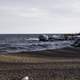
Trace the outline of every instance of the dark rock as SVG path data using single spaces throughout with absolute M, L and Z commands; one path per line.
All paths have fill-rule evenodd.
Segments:
M 77 39 L 72 46 L 76 47 L 80 47 L 80 39 Z
M 46 35 L 40 35 L 39 37 L 39 41 L 48 41 L 48 36 Z

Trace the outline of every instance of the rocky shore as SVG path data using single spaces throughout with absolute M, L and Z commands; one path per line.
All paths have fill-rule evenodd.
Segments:
M 49 50 L 38 52 L 32 52 L 28 53 L 30 52 L 24 53 L 26 52 L 22 53 L 8 54 L 0 54 L 0 80 L 21 80 L 26 76 L 30 77 L 29 78 L 29 80 L 80 80 L 80 53 L 79 55 L 80 51 L 79 48 L 64 48 L 66 49 L 56 50 Z

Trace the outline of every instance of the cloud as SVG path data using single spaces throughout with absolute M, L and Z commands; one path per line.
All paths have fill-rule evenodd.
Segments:
M 30 17 L 44 17 L 48 15 L 48 13 L 40 9 L 36 8 L 28 8 L 28 9 L 22 11 L 18 11 L 16 14 L 19 16 L 28 17 L 32 18 Z
M 79 29 L 80 23 L 80 1 L 78 0 L 0 0 L 0 30 L 1 30 L 0 32 L 7 33 L 9 32 L 12 33 L 10 32 L 17 33 L 15 32 L 20 33 L 24 33 L 22 32 L 27 33 L 27 32 L 30 33 L 34 33 L 32 32 L 36 33 L 36 32 L 38 33 L 43 32 L 41 33 L 47 32 L 45 33 L 50 32 L 54 33 L 65 32 L 79 32 L 80 28 Z

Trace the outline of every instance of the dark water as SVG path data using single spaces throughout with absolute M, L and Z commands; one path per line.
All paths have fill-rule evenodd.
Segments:
M 40 42 L 38 39 L 39 34 L 0 34 L 0 52 L 5 53 L 6 52 L 10 53 L 11 52 L 22 52 L 33 51 L 37 51 L 49 49 L 54 49 L 66 47 L 70 45 L 71 43 L 71 41 L 57 41 L 49 42 L 51 41 L 45 42 Z

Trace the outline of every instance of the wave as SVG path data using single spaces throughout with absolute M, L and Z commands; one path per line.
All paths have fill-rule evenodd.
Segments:
M 38 51 L 50 49 L 55 49 L 62 48 L 70 46 L 71 42 L 72 41 L 64 41 L 50 42 L 41 42 L 35 41 L 37 42 L 31 41 L 33 42 L 28 43 L 30 42 L 22 43 L 4 43 L 0 44 L 0 52 L 4 52 L 2 53 L 7 52 L 9 53 L 14 52 L 21 52 L 34 51 Z

